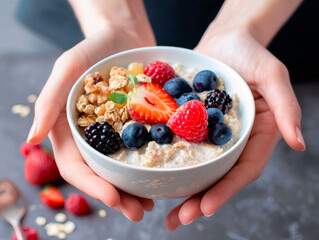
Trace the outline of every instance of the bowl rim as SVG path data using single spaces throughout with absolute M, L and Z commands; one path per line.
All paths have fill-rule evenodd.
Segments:
M 78 139 L 87 150 L 98 157 L 104 161 L 109 161 L 119 167 L 123 167 L 134 170 L 138 171 L 157 172 L 173 172 L 188 171 L 194 169 L 200 168 L 222 159 L 229 155 L 243 143 L 250 133 L 253 126 L 254 121 L 255 117 L 255 105 L 253 96 L 251 90 L 246 82 L 236 71 L 226 64 L 217 59 L 204 54 L 193 51 L 194 50 L 179 47 L 165 46 L 157 46 L 153 47 L 144 47 L 132 49 L 120 52 L 109 56 L 101 60 L 94 64 L 83 73 L 76 81 L 73 85 L 69 93 L 67 100 L 66 108 L 67 116 L 68 123 L 72 133 L 73 137 Z M 133 165 L 118 161 L 99 152 L 93 148 L 88 145 L 80 134 L 76 127 L 72 118 L 71 108 L 71 104 L 73 96 L 77 88 L 81 83 L 85 77 L 89 73 L 98 66 L 116 57 L 120 57 L 127 54 L 132 53 L 148 51 L 152 51 L 153 50 L 160 50 L 171 51 L 171 50 L 187 52 L 200 56 L 202 58 L 206 58 L 210 60 L 214 60 L 224 68 L 228 69 L 227 71 L 233 72 L 233 74 L 237 75 L 237 80 L 239 80 L 241 87 L 246 89 L 249 94 L 247 97 L 247 101 L 251 102 L 250 106 L 251 108 L 246 112 L 251 112 L 252 117 L 245 123 L 247 126 L 238 141 L 225 152 L 217 157 L 195 165 L 176 168 L 150 168 L 141 166 Z M 83 157 L 81 153 L 82 159 Z

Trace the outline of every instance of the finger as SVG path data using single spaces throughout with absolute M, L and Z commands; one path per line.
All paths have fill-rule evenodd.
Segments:
M 124 192 L 120 192 L 120 196 L 121 200 L 120 205 L 116 206 L 115 209 L 120 212 L 124 215 L 130 220 L 134 222 L 138 222 L 142 220 L 144 215 L 144 212 L 142 204 L 139 201 L 139 200 L 131 195 Z
M 243 188 L 258 178 L 266 165 L 279 138 L 277 132 L 274 130 L 270 130 L 275 123 L 273 118 L 271 123 L 271 114 L 267 113 L 259 114 L 256 118 L 251 137 L 248 142 L 240 158 L 235 166 L 211 189 L 203 196 L 201 203 L 201 210 L 205 216 L 211 216 L 219 208 L 224 204 L 234 195 Z M 271 126 L 268 130 L 268 126 Z M 261 131 L 266 128 L 266 130 Z
M 173 231 L 178 228 L 178 227 L 181 223 L 179 217 L 179 213 L 181 206 L 181 205 L 178 206 L 174 208 L 174 209 L 170 211 L 166 218 L 165 223 L 165 227 L 166 225 L 167 230 L 172 231 Z
M 64 109 L 68 94 L 74 83 L 88 67 L 88 61 L 86 55 L 82 50 L 85 45 L 84 41 L 73 48 L 64 53 L 56 62 L 54 66 L 51 74 L 35 104 L 35 112 L 34 121 L 29 133 L 27 140 L 28 143 L 37 144 L 44 140 L 55 123 L 60 113 Z
M 50 138 L 52 145 L 57 165 L 63 178 L 68 182 L 87 194 L 92 197 L 102 202 L 111 207 L 117 206 L 120 202 L 120 196 L 115 187 L 105 180 L 97 176 L 85 163 L 82 157 L 77 148 L 73 139 L 67 122 L 65 113 L 63 113 L 58 119 L 56 124 L 53 128 L 50 134 Z
M 144 198 L 138 197 L 137 198 L 141 204 L 144 210 L 149 212 L 152 211 L 152 210 L 154 206 L 154 201 L 151 199 Z
M 261 84 L 260 88 L 262 96 L 265 98 L 270 108 L 274 114 L 278 126 L 285 140 L 291 148 L 296 150 L 303 151 L 306 149 L 305 143 L 303 137 L 301 133 L 301 112 L 300 107 L 291 85 L 288 71 L 286 67 L 278 60 L 271 56 L 269 62 L 263 64 L 267 68 L 263 67 L 259 70 L 264 72 L 261 75 Z
M 179 215 L 180 222 L 184 225 L 187 225 L 191 223 L 198 218 L 203 215 L 200 208 L 201 200 L 203 196 L 203 194 L 198 194 L 200 195 L 196 195 L 184 201 L 184 202 L 181 207 L 178 215 Z

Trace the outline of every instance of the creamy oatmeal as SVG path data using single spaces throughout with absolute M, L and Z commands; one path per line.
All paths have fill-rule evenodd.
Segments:
M 232 131 L 232 138 L 225 144 L 220 146 L 214 145 L 208 140 L 197 143 L 187 141 L 174 134 L 173 141 L 169 144 L 159 144 L 154 141 L 150 141 L 140 148 L 136 150 L 127 149 L 122 145 L 118 151 L 108 156 L 118 161 L 137 166 L 156 168 L 177 168 L 194 165 L 210 160 L 219 156 L 226 151 L 238 141 L 242 127 L 240 119 L 238 99 L 236 94 L 228 93 L 233 100 L 232 107 L 228 113 L 224 115 L 224 123 L 228 125 Z M 97 72 L 94 76 L 87 75 L 85 88 L 86 94 L 81 96 L 78 100 L 77 107 L 79 114 L 78 125 L 85 127 L 96 121 L 100 122 L 107 121 L 112 125 L 115 130 L 121 134 L 125 128 L 135 122 L 130 118 L 129 109 L 126 104 L 116 104 L 108 99 L 112 91 L 116 91 L 125 94 L 129 94 L 132 89 L 131 83 L 127 76 L 126 70 L 122 68 L 113 67 L 111 71 L 109 82 Z M 178 76 L 185 79 L 192 87 L 192 81 L 199 70 L 191 68 L 186 69 L 180 64 L 171 65 Z M 140 82 L 150 82 L 151 78 L 143 74 L 138 74 L 136 79 Z M 208 90 L 198 94 L 202 103 L 204 103 Z M 222 79 L 218 79 L 217 89 L 225 89 Z M 152 125 L 144 124 L 149 131 Z

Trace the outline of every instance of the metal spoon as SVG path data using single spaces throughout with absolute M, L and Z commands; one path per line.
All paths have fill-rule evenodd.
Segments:
M 7 222 L 11 224 L 14 230 L 18 240 L 26 240 L 25 236 L 21 229 L 20 222 L 26 211 L 26 204 L 25 199 L 20 191 L 16 185 L 11 181 L 7 179 L 2 179 L 4 180 L 0 180 L 0 214 Z

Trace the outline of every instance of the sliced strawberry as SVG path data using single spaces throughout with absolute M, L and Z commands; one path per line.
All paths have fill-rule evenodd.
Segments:
M 176 102 L 163 88 L 156 84 L 152 83 L 143 83 L 138 85 L 132 95 L 129 103 L 129 107 L 132 119 L 138 122 L 152 124 L 161 123 L 165 124 L 173 114 L 177 110 L 178 106 Z
M 61 208 L 64 206 L 64 202 L 65 200 L 63 196 L 56 187 L 49 185 L 48 185 L 44 187 L 40 194 L 40 198 L 42 202 L 43 203 L 49 207 L 54 208 Z

